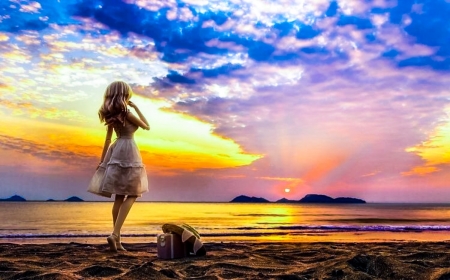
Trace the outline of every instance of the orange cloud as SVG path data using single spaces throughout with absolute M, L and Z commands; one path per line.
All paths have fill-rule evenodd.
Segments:
M 216 169 L 231 168 L 250 164 L 261 156 L 247 153 L 231 139 L 212 133 L 211 125 L 185 115 L 172 113 L 150 108 L 160 106 L 152 103 L 153 102 L 136 96 L 132 98 L 140 105 L 141 109 L 150 121 L 152 128 L 150 132 L 140 131 L 136 132 L 136 140 L 141 150 L 144 161 L 151 173 L 163 175 L 172 175 L 178 172 L 191 172 L 204 169 Z M 15 129 L 0 128 L 0 134 L 17 142 L 22 142 L 29 146 L 36 146 L 39 150 L 46 151 L 33 156 L 41 159 L 65 162 L 66 154 L 54 151 L 64 151 L 79 161 L 84 161 L 85 166 L 99 159 L 105 135 L 105 128 L 100 125 L 95 117 L 83 120 L 83 125 L 76 126 L 64 124 L 71 117 L 75 118 L 80 114 L 76 111 L 51 109 L 36 109 L 31 102 L 18 103 L 6 100 L 1 100 L 0 104 L 17 112 L 9 121 Z M 25 119 L 17 116 L 26 114 L 31 117 L 35 115 L 42 118 L 57 119 L 60 123 L 42 122 L 39 118 L 31 119 Z M 25 152 L 19 148 L 22 144 L 9 147 L 19 153 Z M 71 116 L 72 111 L 75 115 Z
M 407 148 L 406 151 L 417 155 L 424 161 L 423 165 L 414 167 L 409 171 L 401 173 L 404 176 L 421 175 L 425 175 L 437 172 L 441 170 L 438 166 L 442 165 L 446 165 L 450 164 L 450 120 L 448 122 L 437 127 L 429 137 L 427 140 L 415 146 Z
M 93 149 L 88 153 L 89 147 L 82 146 L 72 143 L 67 145 L 49 140 L 43 142 L 24 139 L 0 134 L 0 144 L 1 150 L 0 154 L 2 158 L 9 158 L 10 160 L 2 162 L 2 166 L 16 167 L 23 171 L 44 174 L 71 174 L 83 172 L 95 168 L 96 156 Z
M 7 84 L 1 83 L 0 81 L 0 93 L 10 93 L 14 92 L 15 88 L 14 87 Z
M 417 175 L 421 176 L 425 175 L 439 171 L 439 169 L 433 166 L 416 166 L 418 167 L 414 167 L 411 171 L 400 173 L 404 176 L 408 176 Z
M 270 180 L 277 181 L 294 182 L 300 183 L 305 182 L 302 179 L 298 178 L 279 177 L 256 177 L 257 179 Z

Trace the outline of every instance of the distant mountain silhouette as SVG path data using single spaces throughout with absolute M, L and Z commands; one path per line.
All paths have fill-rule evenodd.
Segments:
M 365 203 L 367 202 L 361 199 L 348 197 L 339 197 L 334 199 L 334 203 Z
M 64 201 L 71 202 L 81 202 L 85 201 L 80 198 L 76 196 L 71 196 L 73 197 L 70 197 L 64 200 Z
M 298 202 L 303 203 L 333 203 L 334 201 L 334 199 L 330 197 L 325 195 L 315 194 L 307 194 L 307 195 L 298 201 Z
M 331 198 L 331 197 L 325 195 L 315 194 L 308 194 L 298 202 L 303 203 L 366 203 L 364 200 L 356 198 L 346 197 Z
M 284 198 L 278 200 L 275 202 L 280 203 L 291 203 L 296 202 L 298 201 L 291 200 Z
M 49 199 L 45 201 L 49 202 L 56 202 L 56 200 L 52 199 Z
M 360 203 L 362 204 L 367 202 L 363 200 L 356 198 L 347 197 L 343 197 L 333 198 L 325 195 L 317 194 L 308 194 L 300 200 L 291 200 L 284 198 L 277 200 L 276 203 L 323 203 L 332 204 L 347 203 L 356 204 Z M 242 195 L 233 199 L 231 202 L 271 202 L 263 198 L 250 197 Z
M 246 195 L 241 195 L 235 198 L 231 201 L 229 202 L 234 202 L 238 203 L 245 202 L 260 203 L 269 202 L 269 201 L 263 198 L 254 197 L 244 196 Z
M 14 195 L 9 198 L 4 199 L 0 199 L 0 201 L 8 201 L 21 202 L 25 202 L 26 200 L 26 199 L 22 197 L 17 195 Z

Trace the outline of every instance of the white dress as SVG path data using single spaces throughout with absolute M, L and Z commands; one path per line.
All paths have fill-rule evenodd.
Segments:
M 131 123 L 125 119 L 123 124 L 118 122 L 114 126 L 114 130 L 117 136 L 117 138 L 114 143 L 110 145 L 103 161 L 95 173 L 90 182 L 88 192 L 107 197 L 111 197 L 112 194 L 136 196 L 141 196 L 143 193 L 148 191 L 148 181 L 146 171 L 138 148 L 133 138 L 134 132 L 139 128 L 135 124 Z

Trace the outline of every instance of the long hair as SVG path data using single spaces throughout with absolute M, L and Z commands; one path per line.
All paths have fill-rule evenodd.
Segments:
M 126 83 L 122 81 L 115 81 L 108 86 L 105 91 L 103 103 L 98 112 L 99 118 L 101 123 L 105 122 L 105 125 L 113 124 L 117 122 L 123 123 L 127 112 L 127 101 L 131 98 L 132 94 L 132 90 L 130 86 Z

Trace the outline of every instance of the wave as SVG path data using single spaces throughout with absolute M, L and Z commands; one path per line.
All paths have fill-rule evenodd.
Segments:
M 303 226 L 297 225 L 299 226 L 283 226 L 262 228 L 260 227 L 242 227 L 223 229 L 219 232 L 211 232 L 211 228 L 197 228 L 203 237 L 252 236 L 281 235 L 321 234 L 344 232 L 425 232 L 450 231 L 450 226 L 388 226 L 382 225 L 370 226 L 341 226 L 331 225 L 309 226 L 307 225 Z M 106 236 L 106 234 L 90 234 L 68 233 L 49 234 L 27 233 L 0 234 L 0 239 L 47 239 L 80 238 L 102 238 Z M 158 233 L 144 233 L 140 234 L 123 234 L 124 237 L 135 237 L 140 238 L 151 237 L 155 237 Z
M 288 231 L 318 231 L 331 232 L 335 231 L 342 232 L 376 231 L 383 232 L 389 231 L 390 232 L 400 232 L 435 231 L 450 231 L 450 226 L 444 226 L 422 225 L 407 226 L 387 225 L 362 225 L 358 226 L 342 225 L 328 225 L 310 226 L 306 225 L 304 226 L 297 225 L 299 226 L 284 226 L 272 227 L 269 229 Z M 235 229 L 244 230 L 250 230 L 256 228 L 246 227 L 240 227 Z
M 0 235 L 0 239 L 56 239 L 79 238 L 103 238 L 107 236 L 107 234 L 8 234 L 4 235 Z M 254 236 L 277 235 L 285 235 L 290 233 L 284 232 L 248 232 L 246 233 L 242 232 L 232 232 L 228 233 L 205 233 L 200 235 L 203 237 L 211 237 L 244 236 Z M 149 237 L 154 238 L 158 234 L 121 234 L 122 237 L 131 237 L 142 238 Z
M 393 224 L 398 223 L 396 224 L 402 223 L 415 224 L 426 223 L 431 224 L 429 223 L 441 224 L 450 222 L 450 218 L 444 218 L 424 219 L 420 219 L 398 218 L 388 218 L 390 219 L 382 218 L 342 218 L 338 219 L 334 219 L 330 220 L 322 219 L 317 219 L 318 222 L 328 223 L 332 223 L 332 222 L 336 223 L 340 222 L 341 223 L 348 223 L 371 224 Z

